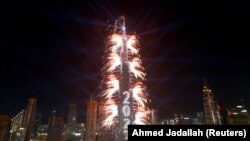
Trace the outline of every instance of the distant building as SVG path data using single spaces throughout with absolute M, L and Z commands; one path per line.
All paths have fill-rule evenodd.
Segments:
M 191 123 L 191 118 L 188 116 L 178 115 L 180 116 L 175 115 L 175 120 L 177 125 L 190 125 Z
M 23 120 L 22 127 L 24 131 L 25 136 L 24 137 L 24 141 L 30 141 L 31 134 L 34 127 L 36 115 L 36 111 L 37 99 L 35 98 L 30 98 L 29 97 L 28 102 L 25 112 L 25 115 Z
M 77 123 L 75 124 L 64 124 L 63 127 L 61 123 L 61 126 L 53 126 L 49 128 L 49 125 L 41 125 L 38 130 L 38 136 L 37 140 L 40 141 L 54 140 L 53 135 L 54 134 L 58 137 L 59 135 L 59 138 L 55 140 L 57 141 L 63 138 L 63 141 L 85 141 L 86 134 L 85 131 L 85 125 L 82 123 Z M 56 129 L 59 129 L 59 131 L 56 131 Z
M 64 141 L 85 141 L 86 134 L 85 131 L 85 125 L 82 123 L 77 123 L 75 124 L 65 124 L 64 127 Z
M 191 122 L 191 118 L 188 116 L 179 115 L 175 114 L 174 117 L 166 119 L 161 121 L 160 124 L 165 125 L 189 125 L 193 122 Z
M 7 115 L 0 115 L 0 141 L 7 141 L 8 135 L 8 131 L 9 133 L 8 128 L 9 130 L 10 117 Z
M 158 123 L 157 111 L 154 109 L 152 109 L 151 112 L 151 116 L 152 120 L 151 120 L 153 125 L 159 124 Z
M 197 120 L 197 124 L 200 125 L 204 124 L 204 116 L 203 112 L 197 112 L 196 116 Z
M 220 111 L 221 117 L 221 121 L 222 125 L 227 125 L 229 122 L 228 111 L 229 113 L 228 109 L 221 108 Z
M 52 115 L 49 120 L 49 124 L 47 125 L 42 125 L 40 129 L 39 127 L 39 131 L 38 135 L 39 141 L 84 141 L 85 136 L 86 138 L 85 125 L 82 123 L 74 123 L 75 121 L 67 123 L 64 123 L 64 119 L 61 117 L 56 116 L 56 112 L 57 111 L 53 110 Z M 77 115 L 73 116 L 71 117 L 77 117 L 75 116 Z M 73 108 L 76 109 L 76 107 Z
M 161 121 L 160 124 L 165 125 L 176 125 L 175 120 L 171 118 L 170 119 L 166 119 Z
M 49 126 L 48 124 L 44 125 L 40 125 L 37 132 L 38 135 L 37 140 L 40 141 L 47 141 L 48 134 L 48 130 Z
M 241 104 L 237 105 L 236 107 L 229 110 L 228 111 L 228 124 L 235 125 L 245 125 L 243 124 L 249 125 L 250 123 L 250 116 L 242 100 Z
M 87 121 L 86 136 L 86 141 L 96 141 L 96 124 L 97 120 L 96 122 L 97 118 L 97 101 L 96 101 L 91 98 L 88 102 L 87 105 Z
M 10 133 L 10 137 L 9 141 L 30 141 L 31 135 L 34 128 L 36 113 L 36 108 L 37 102 L 36 98 L 29 98 L 28 101 L 26 109 L 21 111 L 17 115 L 12 118 L 11 119 Z
M 203 92 L 204 111 L 205 124 L 220 125 L 221 125 L 221 117 L 219 107 L 216 100 L 215 99 L 214 95 L 213 94 L 206 81 L 204 81 Z
M 77 105 L 73 103 L 71 103 L 69 104 L 68 115 L 68 119 L 67 123 L 69 124 L 73 124 L 77 122 Z
M 48 128 L 48 132 L 47 141 L 64 141 L 64 137 L 63 133 L 64 129 L 64 121 L 62 117 L 57 117 L 53 115 L 54 116 L 50 119 L 50 123 Z
M 23 110 L 18 113 L 18 114 L 11 118 L 10 133 L 10 137 L 9 141 L 23 141 L 24 137 L 23 129 L 22 125 L 25 114 L 25 110 Z
M 33 140 L 38 138 L 38 132 L 40 125 L 41 127 L 42 115 L 40 114 L 36 114 L 35 122 L 34 123 L 34 127 L 31 134 L 31 139 L 33 139 Z

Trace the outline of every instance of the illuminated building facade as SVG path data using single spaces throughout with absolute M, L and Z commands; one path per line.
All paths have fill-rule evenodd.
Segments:
M 25 110 L 23 110 L 11 119 L 10 136 L 10 137 L 9 141 L 30 141 L 31 135 L 34 127 L 36 115 L 36 108 L 37 102 L 36 98 L 29 98 L 27 104 L 27 106 Z
M 103 58 L 102 79 L 103 77 L 100 88 L 100 92 L 98 96 L 100 100 L 98 104 L 98 141 L 111 141 L 118 140 L 120 141 L 127 140 L 128 131 L 128 125 L 131 124 L 141 124 L 139 125 L 151 124 L 151 111 L 149 107 L 149 101 L 148 96 L 147 89 L 144 83 L 146 74 L 143 66 L 139 51 L 139 45 L 138 36 L 134 34 L 127 34 L 125 23 L 125 17 L 121 16 L 116 20 L 114 25 L 111 25 L 109 29 L 107 29 L 109 35 L 105 43 L 105 50 Z
M 64 123 L 64 121 L 63 117 L 60 117 L 56 116 L 56 110 L 53 110 L 52 115 L 49 120 L 49 121 L 48 125 L 42 125 L 40 129 L 39 127 L 39 131 L 38 135 L 39 141 L 45 141 L 43 140 L 50 141 L 84 141 L 84 140 L 86 136 L 86 132 L 85 125 L 82 123 L 77 123 L 74 119 L 73 122 L 68 123 Z M 73 112 L 74 117 L 76 117 L 75 113 L 76 112 Z M 76 107 L 74 105 L 74 111 L 75 111 Z M 71 119 L 70 121 L 72 121 Z
M 48 129 L 49 125 L 47 124 L 45 125 L 40 125 L 37 132 L 38 135 L 37 140 L 40 141 L 47 141 L 48 131 Z
M 24 137 L 24 135 L 21 129 L 23 129 L 22 126 L 23 121 L 25 114 L 25 110 L 22 110 L 22 111 L 17 114 L 17 115 L 12 118 L 11 119 L 10 134 L 10 136 L 9 141 L 22 141 Z
M 7 115 L 0 115 L 0 141 L 7 141 L 9 131 L 8 128 L 9 130 L 10 117 Z
M 97 114 L 97 101 L 96 101 L 91 98 L 88 102 L 87 105 L 87 120 L 86 124 L 87 122 L 86 135 L 86 141 L 96 141 L 96 130 Z
M 54 140 L 73 141 L 85 141 L 86 135 L 86 131 L 85 126 L 83 123 L 69 124 L 65 124 L 56 122 L 57 125 L 50 125 L 50 128 L 48 124 L 44 125 L 41 125 L 38 129 L 38 136 L 37 140 L 40 141 Z M 53 136 L 54 133 L 55 135 L 56 136 L 60 138 L 55 139 Z M 62 120 L 61 118 L 60 120 Z
M 228 110 L 228 124 L 233 125 L 249 125 L 250 123 L 250 116 L 243 102 L 243 101 L 242 99 L 241 104 L 239 104 L 234 108 L 230 108 L 232 109 Z
M 204 112 L 205 124 L 217 125 L 221 125 L 221 116 L 219 107 L 216 100 L 215 99 L 214 94 L 213 94 L 211 89 L 209 87 L 206 81 L 204 81 L 203 92 L 203 96 Z
M 64 137 L 64 141 L 85 141 L 86 135 L 85 129 L 85 125 L 82 123 L 78 123 L 74 124 L 65 124 L 64 127 L 64 131 L 63 133 Z
M 30 141 L 31 134 L 34 127 L 36 115 L 36 113 L 37 99 L 35 98 L 29 98 L 28 101 L 27 108 L 26 106 L 25 114 L 22 125 L 23 129 L 25 132 L 24 141 Z

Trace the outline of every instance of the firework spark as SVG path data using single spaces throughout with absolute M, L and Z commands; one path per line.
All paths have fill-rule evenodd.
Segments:
M 129 61 L 129 66 L 130 70 L 134 75 L 137 79 L 138 77 L 142 79 L 145 79 L 145 73 L 144 73 L 138 69 L 142 69 L 141 62 L 141 60 L 137 57 L 135 57 L 130 63 Z
M 136 35 L 127 35 L 125 25 L 125 18 L 123 17 L 119 19 L 121 24 L 116 24 L 117 29 L 113 30 L 109 35 L 106 41 L 106 48 L 103 61 L 104 65 L 102 71 L 102 78 L 103 76 L 101 91 L 99 94 L 101 96 L 101 100 L 99 106 L 99 119 L 101 126 L 104 130 L 114 131 L 116 127 L 120 127 L 119 132 L 121 132 L 121 128 L 127 129 L 127 123 L 138 124 L 149 124 L 150 120 L 149 119 L 150 110 L 149 110 L 147 93 L 146 88 L 144 84 L 146 74 L 145 74 L 140 57 L 139 52 L 139 43 Z M 124 121 L 130 121 L 128 122 L 122 122 Z M 126 70 L 126 66 L 128 67 Z M 122 132 L 126 133 L 126 131 Z
M 136 49 L 137 40 L 135 35 L 132 35 L 131 37 L 130 35 L 127 41 L 127 48 L 132 51 L 130 52 L 133 54 L 137 54 L 139 52 L 138 49 Z
M 102 126 L 103 126 L 108 129 L 110 129 L 110 128 L 115 122 L 115 118 L 117 117 L 118 113 L 117 105 L 116 104 L 113 100 L 109 99 L 108 101 L 107 99 L 103 105 L 103 107 L 102 112 L 105 113 L 105 114 L 107 118 L 104 118 L 102 122 Z
M 109 75 L 108 77 L 108 81 L 106 83 L 108 88 L 106 89 L 102 95 L 103 96 L 108 99 L 111 99 L 114 93 L 118 92 L 119 90 L 119 80 L 116 80 L 118 79 L 114 76 L 116 75 Z
M 110 49 L 112 52 L 116 52 L 117 50 L 122 48 L 123 44 L 123 40 L 122 36 L 117 34 L 114 34 L 110 36 L 108 44 L 109 43 L 111 43 Z
M 105 68 L 108 68 L 107 71 L 110 72 L 114 71 L 117 66 L 121 65 L 121 59 L 119 55 L 115 53 L 110 53 L 112 54 L 109 54 L 108 58 L 107 56 L 108 61 L 105 66 Z
M 137 83 L 132 90 L 133 98 L 137 101 L 138 105 L 138 108 L 140 106 L 145 107 L 144 101 L 145 103 L 146 101 L 146 99 L 143 94 L 143 89 L 141 85 L 141 83 Z
M 149 115 L 150 111 L 148 111 L 143 108 L 139 108 L 135 115 L 135 117 L 134 124 L 143 125 L 147 124 L 148 123 L 147 119 L 148 121 L 147 117 L 148 119 L 148 113 Z

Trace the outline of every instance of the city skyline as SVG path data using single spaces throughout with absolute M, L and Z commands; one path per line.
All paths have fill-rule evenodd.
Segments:
M 245 35 L 249 29 L 247 19 L 247 6 L 243 4 L 202 2 L 190 3 L 175 3 L 160 1 L 155 3 L 135 1 L 133 7 L 125 2 L 96 1 L 92 2 L 88 1 L 80 3 L 62 3 L 58 2 L 49 4 L 44 3 L 40 4 L 36 3 L 14 5 L 6 3 L 4 10 L 2 31 L 1 48 L 1 70 L 0 91 L 1 95 L 0 104 L 0 112 L 14 115 L 26 107 L 26 100 L 30 97 L 37 97 L 37 103 L 38 113 L 42 113 L 46 120 L 51 114 L 54 107 L 60 115 L 66 116 L 68 104 L 72 101 L 76 102 L 80 108 L 80 118 L 86 118 L 87 101 L 91 96 L 96 97 L 100 81 L 101 59 L 104 49 L 105 30 L 111 21 L 123 14 L 128 18 L 128 31 L 138 33 L 141 47 L 142 61 L 145 66 L 147 77 L 146 83 L 154 109 L 159 110 L 161 114 L 160 117 L 166 117 L 177 113 L 192 114 L 203 111 L 202 96 L 203 79 L 206 78 L 208 83 L 220 105 L 226 108 L 230 108 L 239 103 L 242 97 L 249 110 L 250 103 L 249 88 L 250 84 L 249 73 L 249 56 L 246 51 L 249 44 Z

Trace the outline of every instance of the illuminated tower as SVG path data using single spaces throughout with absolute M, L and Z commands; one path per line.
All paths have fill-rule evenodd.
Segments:
M 102 79 L 101 86 L 101 90 L 99 94 L 100 100 L 98 110 L 99 135 L 98 139 L 107 141 L 120 140 L 118 141 L 127 140 L 127 129 L 129 124 L 150 124 L 150 110 L 148 104 L 149 101 L 147 92 L 146 87 L 144 84 L 145 78 L 144 68 L 141 61 L 139 53 L 139 46 L 138 37 L 133 34 L 127 34 L 125 23 L 125 17 L 121 16 L 120 18 L 116 20 L 114 26 L 108 30 L 109 34 L 105 43 L 105 52 L 103 58 Z
M 24 117 L 23 121 L 22 126 L 23 127 L 25 132 L 24 141 L 29 141 L 30 139 L 31 134 L 35 123 L 36 114 L 36 110 L 37 100 L 36 98 L 30 98 L 29 97 L 27 106 L 26 108 Z
M 87 133 L 86 137 L 86 141 L 95 141 L 96 139 L 96 130 L 97 114 L 97 101 L 96 101 L 91 98 L 88 102 L 87 105 L 87 126 L 86 133 Z
M 216 100 L 215 99 L 213 94 L 206 81 L 204 81 L 203 92 L 204 109 L 205 123 L 205 124 L 220 125 L 221 125 L 221 117 L 219 109 L 219 107 Z
M 0 115 L 0 141 L 6 141 L 7 139 L 8 134 L 9 130 L 8 129 L 10 121 L 10 117 L 7 115 Z
M 77 122 L 77 105 L 72 103 L 70 105 L 69 103 L 68 116 L 68 122 L 69 124 L 73 124 Z

